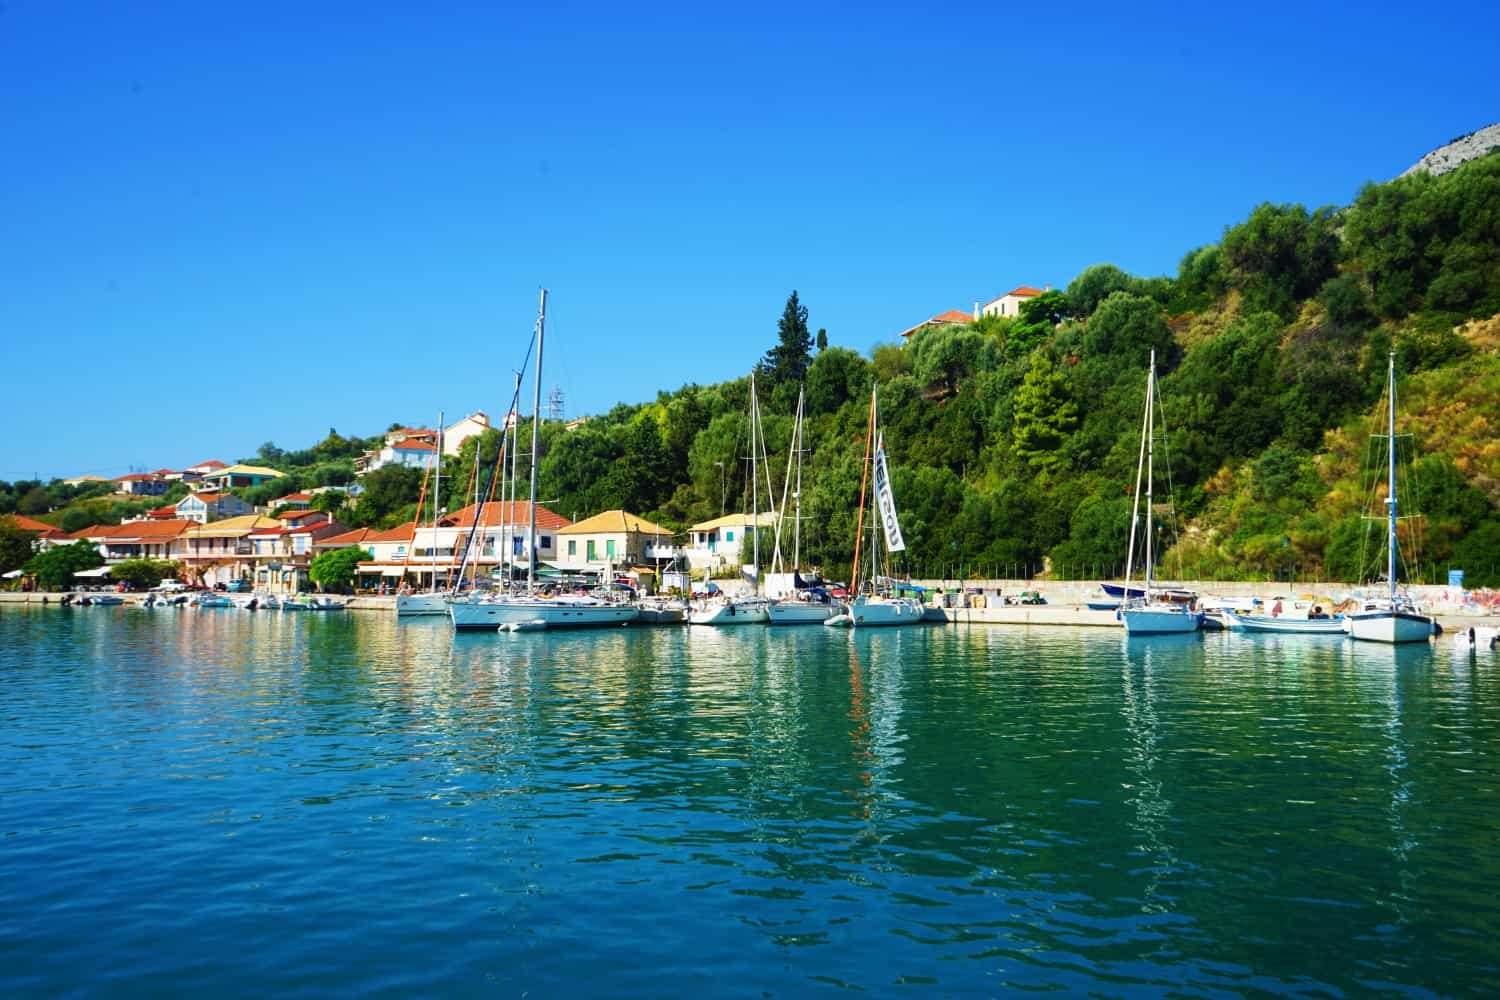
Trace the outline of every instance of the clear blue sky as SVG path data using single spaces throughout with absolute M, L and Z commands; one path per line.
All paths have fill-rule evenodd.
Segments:
M 910 323 L 1026 284 L 1063 286 L 1085 266 L 1107 260 L 1139 274 L 1173 273 L 1183 251 L 1212 240 L 1262 200 L 1346 204 L 1364 181 L 1388 179 L 1449 138 L 1500 119 L 1497 4 L 1194 6 L 1155 12 L 1130 5 L 1020 6 L 649 5 L 110 2 L 7 0 L 0 8 L 0 320 L 10 432 L 0 447 L 0 479 L 98 474 L 250 456 L 263 441 L 305 448 L 328 431 L 371 435 L 394 421 L 431 425 L 438 412 L 503 411 L 544 284 L 551 290 L 546 384 L 563 388 L 569 417 L 654 397 L 658 389 L 743 375 L 771 344 L 786 295 L 795 287 L 832 343 L 866 351 Z

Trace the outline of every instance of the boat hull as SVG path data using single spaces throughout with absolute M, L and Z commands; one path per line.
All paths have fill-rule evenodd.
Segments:
M 842 610 L 839 605 L 796 601 L 779 601 L 768 608 L 769 623 L 773 625 L 803 625 L 822 624 Z
M 923 608 L 920 602 L 910 598 L 869 598 L 861 597 L 848 604 L 846 608 L 853 628 L 906 626 L 920 623 L 923 618 Z
M 1128 609 L 1119 612 L 1128 635 L 1180 634 L 1194 632 L 1201 628 L 1202 612 L 1173 609 L 1159 609 L 1147 607 Z
M 1239 614 L 1224 608 L 1222 612 L 1231 630 L 1249 632 L 1268 633 L 1343 636 L 1346 632 L 1346 621 L 1342 616 L 1320 619 L 1307 619 L 1246 615 Z
M 421 594 L 397 595 L 396 610 L 398 616 L 447 615 L 448 606 L 443 593 L 425 593 Z
M 448 609 L 454 628 L 458 630 L 496 630 L 503 625 L 543 621 L 548 629 L 617 627 L 628 624 L 637 618 L 639 609 L 629 605 L 524 599 L 494 601 L 465 601 L 449 603 Z
M 1391 644 L 1428 641 L 1432 634 L 1432 619 L 1424 615 L 1408 612 L 1381 611 L 1355 614 L 1348 616 L 1348 630 L 1351 637 L 1358 640 Z
M 770 602 L 763 598 L 744 598 L 708 606 L 701 610 L 693 612 L 687 620 L 693 625 L 722 626 L 765 624 L 769 622 L 768 606 Z

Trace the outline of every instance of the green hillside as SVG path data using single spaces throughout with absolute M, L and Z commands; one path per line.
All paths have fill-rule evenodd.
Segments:
M 1122 571 L 1149 352 L 1157 352 L 1166 443 L 1179 529 L 1162 574 L 1203 579 L 1368 579 L 1380 543 L 1363 517 L 1386 459 L 1369 441 L 1380 427 L 1387 354 L 1394 349 L 1400 381 L 1404 508 L 1421 515 L 1402 524 L 1418 544 L 1418 561 L 1404 572 L 1419 582 L 1444 580 L 1449 567 L 1462 567 L 1471 585 L 1500 585 L 1500 161 L 1494 153 L 1439 177 L 1421 173 L 1367 187 L 1344 209 L 1262 204 L 1217 243 L 1185 253 L 1175 276 L 1138 277 L 1103 263 L 1024 305 L 1020 317 L 929 329 L 864 355 L 812 336 L 807 309 L 792 295 L 757 367 L 766 438 L 779 496 L 798 386 L 806 384 L 808 418 L 802 504 L 804 560 L 842 574 L 851 557 L 870 384 L 878 382 L 883 425 L 909 553 L 907 568 L 916 575 L 1106 577 Z M 738 381 L 663 391 L 653 402 L 618 406 L 574 429 L 544 424 L 539 495 L 569 518 L 620 506 L 677 528 L 744 505 L 749 376 Z M 353 455 L 371 442 L 331 435 L 319 446 L 291 455 L 267 444 L 253 460 L 294 473 L 273 492 L 350 481 Z M 347 523 L 389 525 L 411 516 L 421 485 L 420 472 L 390 468 L 366 477 L 366 496 L 340 513 Z M 463 504 L 477 452 L 487 476 L 500 436 L 492 431 L 445 464 L 445 505 Z M 0 511 L 38 507 L 37 484 L 0 484 Z

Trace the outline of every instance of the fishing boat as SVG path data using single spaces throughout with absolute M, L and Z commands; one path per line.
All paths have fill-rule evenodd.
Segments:
M 346 609 L 347 603 L 328 596 L 320 596 L 311 599 L 308 603 L 308 610 L 317 611 L 338 611 Z
M 637 624 L 646 625 L 681 625 L 686 623 L 690 608 L 685 600 L 659 597 L 648 597 L 640 600 L 637 605 L 638 611 Z
M 783 491 L 782 512 L 787 510 L 786 490 L 791 490 L 793 537 L 793 554 L 791 576 L 791 592 L 770 604 L 767 610 L 770 625 L 821 624 L 841 611 L 840 606 L 834 603 L 826 588 L 805 586 L 800 567 L 800 499 L 802 491 L 802 445 L 805 414 L 805 390 L 800 388 L 788 461 L 789 467 Z M 777 527 L 773 567 L 779 568 L 781 528 L 785 520 L 783 516 Z M 795 489 L 790 471 L 795 459 Z
M 536 351 L 535 384 L 531 443 L 530 496 L 526 594 L 485 595 L 472 593 L 468 597 L 447 600 L 447 610 L 455 630 L 497 630 L 502 625 L 543 621 L 547 628 L 594 628 L 626 625 L 638 617 L 639 611 L 634 605 L 591 595 L 542 596 L 536 593 L 536 507 L 542 370 L 547 290 L 542 288 L 535 334 Z
M 1224 607 L 1218 610 L 1225 620 L 1226 627 L 1232 631 L 1310 635 L 1331 635 L 1342 636 L 1348 627 L 1344 616 L 1339 614 L 1318 616 L 1310 615 L 1306 617 L 1257 615 L 1242 613 L 1230 607 Z
M 1398 590 L 1398 507 L 1396 473 L 1396 439 L 1395 426 L 1396 396 L 1394 350 L 1388 355 L 1388 420 L 1387 424 L 1388 486 L 1386 499 L 1387 543 L 1386 578 L 1389 587 L 1386 595 L 1366 598 L 1359 609 L 1348 615 L 1349 633 L 1354 639 L 1392 644 L 1428 641 L 1434 632 L 1434 620 L 1420 611 L 1410 596 Z
M 750 442 L 751 528 L 754 589 L 750 595 L 730 596 L 726 594 L 704 599 L 688 618 L 689 624 L 703 626 L 729 626 L 767 623 L 770 619 L 769 610 L 773 602 L 761 593 L 760 550 L 760 534 L 761 520 L 759 509 L 758 456 L 764 448 L 754 372 L 750 378 L 749 438 Z M 768 478 L 767 487 L 768 502 L 772 500 Z M 774 501 L 772 515 L 774 519 Z
M 923 621 L 924 611 L 922 603 L 914 598 L 901 595 L 899 584 L 887 574 L 884 578 L 877 574 L 880 546 L 876 536 L 882 536 L 887 562 L 891 554 L 906 551 L 891 487 L 883 439 L 878 420 L 878 386 L 872 385 L 864 466 L 856 530 L 855 551 L 849 591 L 852 596 L 844 605 L 843 612 L 828 619 L 825 625 L 854 628 L 915 625 Z M 859 581 L 862 542 L 867 494 L 873 516 L 878 511 L 881 531 L 877 532 L 872 515 L 869 576 L 863 590 Z
M 1128 635 L 1151 635 L 1196 632 L 1201 626 L 1204 616 L 1197 604 L 1197 594 L 1183 590 L 1157 589 L 1154 578 L 1154 430 L 1156 394 L 1155 349 L 1150 354 L 1145 409 L 1132 512 L 1131 531 L 1122 601 L 1119 613 Z M 1138 534 L 1143 540 L 1144 581 L 1140 596 L 1129 596 Z M 1143 478 L 1146 516 L 1141 519 L 1140 512 Z

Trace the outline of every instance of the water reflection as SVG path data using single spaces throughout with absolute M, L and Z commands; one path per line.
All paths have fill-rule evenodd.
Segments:
M 1458 992 L 1491 976 L 1500 916 L 1487 884 L 1499 876 L 1490 791 L 1500 780 L 1500 678 L 1482 666 L 1439 652 L 1230 636 L 1126 642 L 1109 630 L 970 628 L 866 632 L 682 629 L 454 636 L 448 626 L 359 616 L 57 611 L 0 613 L 0 836 L 1 918 L 25 934 L 6 955 L 16 977 L 64 993 L 84 968 L 132 969 L 138 991 L 214 987 L 175 943 L 190 939 L 217 977 L 278 994 L 412 985 L 438 993 L 483 977 L 533 992 L 662 993 L 681 981 L 706 991 L 805 992 L 811 983 L 877 990 L 899 981 L 947 992 L 1337 993 L 1369 990 Z

